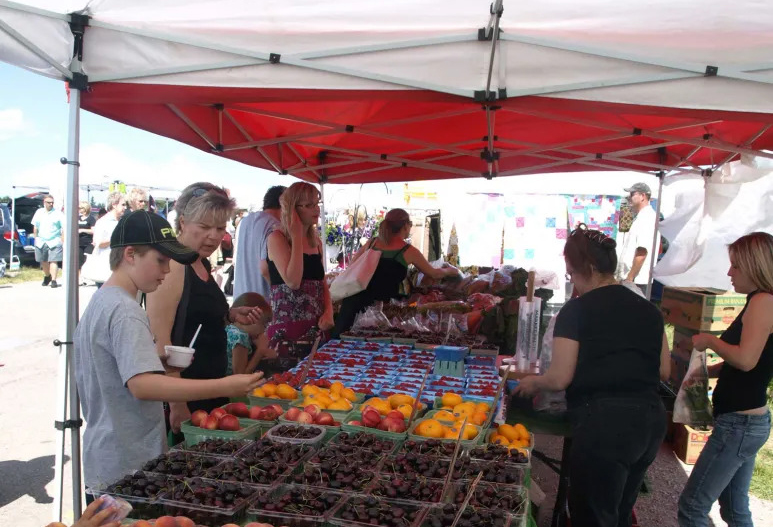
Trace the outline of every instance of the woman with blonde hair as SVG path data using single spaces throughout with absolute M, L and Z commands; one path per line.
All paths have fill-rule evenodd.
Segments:
M 409 264 L 415 265 L 420 271 L 436 280 L 459 274 L 459 270 L 452 266 L 436 268 L 429 263 L 419 250 L 407 243 L 412 225 L 409 215 L 404 209 L 391 209 L 385 216 L 379 227 L 377 236 L 359 250 L 352 259 L 352 263 L 369 249 L 374 249 L 381 253 L 378 264 L 366 289 L 343 300 L 332 337 L 336 338 L 351 328 L 358 314 L 377 301 L 387 301 L 400 296 L 400 285 L 406 278 Z
M 714 428 L 691 473 L 679 501 L 678 518 L 680 527 L 707 526 L 709 512 L 714 502 L 719 501 L 721 517 L 731 526 L 753 526 L 749 506 L 748 493 L 757 453 L 766 442 L 770 434 L 771 416 L 767 404 L 767 388 L 773 376 L 773 236 L 764 232 L 754 232 L 738 239 L 729 246 L 730 267 L 728 273 L 735 291 L 747 295 L 746 305 L 731 325 L 718 337 L 703 332 L 693 337 L 693 347 L 700 351 L 712 349 L 723 359 L 723 363 L 709 368 L 709 376 L 719 376 L 713 395 Z
M 129 193 L 128 198 L 128 204 L 131 211 L 142 210 L 146 210 L 149 204 L 147 192 L 143 188 L 137 187 L 133 187 Z
M 91 205 L 86 201 L 79 202 L 79 219 L 78 223 L 79 243 L 79 271 L 85 262 L 87 254 L 91 254 L 93 250 L 93 230 L 96 220 L 91 213 Z
M 268 267 L 270 287 L 270 300 L 274 318 L 267 330 L 267 335 L 279 352 L 279 369 L 291 367 L 298 357 L 287 357 L 287 351 L 277 347 L 275 340 L 298 340 L 316 326 L 323 331 L 333 328 L 333 308 L 325 276 L 323 261 L 324 249 L 317 228 L 320 212 L 320 193 L 313 185 L 302 182 L 291 184 L 281 195 L 281 224 L 268 238 Z
M 196 351 L 192 363 L 182 371 L 168 370 L 166 374 L 191 379 L 216 379 L 225 377 L 228 364 L 226 327 L 229 323 L 254 324 L 260 320 L 261 310 L 249 307 L 229 308 L 226 297 L 212 276 L 209 258 L 220 245 L 235 204 L 225 190 L 210 183 L 199 182 L 185 188 L 175 204 L 177 240 L 188 248 L 198 252 L 200 258 L 188 266 L 170 261 L 170 273 L 159 287 L 147 297 L 146 306 L 151 328 L 156 340 L 157 351 L 163 357 L 166 345 L 188 346 L 193 336 L 201 325 L 194 347 Z M 182 403 L 169 403 L 169 422 L 172 432 L 178 432 L 182 422 L 190 418 L 191 412 L 202 409 L 208 412 L 228 402 L 228 398 L 217 398 Z

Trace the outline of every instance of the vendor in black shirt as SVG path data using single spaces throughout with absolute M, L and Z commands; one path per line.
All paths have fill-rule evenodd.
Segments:
M 770 436 L 771 416 L 767 404 L 767 388 L 773 376 L 773 236 L 763 232 L 755 232 L 740 238 L 729 246 L 730 267 L 728 275 L 736 292 L 748 295 L 746 305 L 738 316 L 720 337 L 703 333 L 693 336 L 693 347 L 700 351 L 712 348 L 724 361 L 708 369 L 710 376 L 719 376 L 713 395 L 714 428 L 692 471 L 679 501 L 678 518 L 680 527 L 700 527 L 709 525 L 708 514 L 714 502 L 719 501 L 721 517 L 729 524 L 735 526 L 752 526 L 752 518 L 749 508 L 748 493 L 757 453 Z
M 93 230 L 96 220 L 91 213 L 91 207 L 88 202 L 84 201 L 79 203 L 79 218 L 78 222 L 79 244 L 79 270 L 83 265 L 86 258 L 86 254 L 91 254 L 93 247 Z
M 670 359 L 662 315 L 653 304 L 615 281 L 614 274 L 617 265 L 616 242 L 599 231 L 589 230 L 582 224 L 569 236 L 564 251 L 567 273 L 580 296 L 567 302 L 557 316 L 554 334 L 552 363 L 545 375 L 525 377 L 520 382 L 516 392 L 528 396 L 540 390 L 557 391 L 565 389 L 572 427 L 572 442 L 569 473 L 570 480 L 569 505 L 573 527 L 619 527 L 631 525 L 631 514 L 646 470 L 655 458 L 666 431 L 666 413 L 657 392 L 660 381 L 669 377 Z

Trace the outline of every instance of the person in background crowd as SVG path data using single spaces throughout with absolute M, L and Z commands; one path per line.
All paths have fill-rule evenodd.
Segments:
M 271 295 L 267 262 L 268 254 L 268 237 L 280 224 L 281 212 L 280 197 L 287 187 L 281 186 L 275 186 L 268 189 L 263 198 L 263 210 L 250 213 L 238 224 L 236 232 L 236 241 L 233 258 L 235 271 L 233 286 L 234 298 L 249 292 L 256 292 L 268 300 Z
M 99 289 L 110 273 L 109 265 L 110 243 L 110 239 L 113 231 L 126 210 L 128 206 L 124 195 L 119 192 L 114 192 L 108 195 L 106 203 L 108 213 L 103 217 L 97 220 L 93 228 L 93 249 L 89 258 L 95 259 L 94 265 L 94 269 L 98 270 L 98 276 L 88 278 L 95 278 L 96 285 Z M 89 262 L 89 266 L 93 265 Z
M 172 228 L 176 228 L 176 223 L 177 213 L 175 209 L 176 201 L 173 200 L 168 202 L 167 207 L 168 213 L 167 211 L 166 217 L 172 227 Z
M 107 210 L 105 207 L 101 206 L 98 210 L 96 219 L 97 221 L 103 217 L 107 214 Z
M 58 287 L 57 278 L 59 264 L 62 260 L 63 253 L 64 217 L 61 211 L 54 209 L 54 199 L 52 195 L 46 195 L 44 199 L 44 208 L 37 210 L 32 219 L 35 254 L 36 261 L 40 263 L 44 274 L 43 286 Z
M 268 337 L 279 354 L 279 369 L 284 370 L 296 364 L 300 357 L 287 355 L 288 350 L 278 347 L 273 338 L 294 341 L 303 337 L 316 327 L 325 332 L 333 327 L 333 310 L 323 264 L 324 249 L 317 228 L 320 212 L 320 193 L 313 185 L 298 181 L 281 193 L 281 225 L 269 235 L 267 264 L 271 287 L 270 297 L 273 319 L 267 330 Z
M 645 294 L 650 278 L 650 269 L 653 257 L 652 247 L 655 231 L 656 214 L 650 203 L 651 193 L 650 187 L 644 183 L 640 182 L 624 190 L 628 192 L 632 210 L 635 215 L 634 220 L 629 231 L 624 238 L 617 270 L 617 277 L 621 280 L 635 283 Z
M 709 377 L 719 376 L 713 395 L 714 428 L 695 465 L 679 500 L 678 517 L 680 527 L 701 527 L 709 525 L 708 514 L 714 502 L 719 501 L 721 517 L 728 525 L 742 527 L 753 526 L 748 496 L 757 453 L 770 436 L 771 415 L 767 405 L 767 389 L 773 377 L 773 236 L 764 232 L 755 232 L 738 239 L 729 246 L 730 267 L 728 274 L 736 292 L 747 295 L 746 305 L 736 319 L 719 337 L 704 332 L 693 336 L 693 347 L 700 351 L 710 349 L 716 352 L 724 361 L 709 368 Z
M 235 299 L 233 303 L 234 308 L 244 306 L 260 308 L 262 312 L 262 319 L 257 323 L 246 325 L 236 322 L 227 326 L 226 330 L 228 341 L 228 363 L 227 374 L 242 373 L 251 373 L 255 371 L 262 359 L 272 359 L 277 357 L 276 351 L 270 348 L 268 339 L 265 333 L 266 324 L 271 320 L 271 307 L 262 296 L 256 293 L 251 292 L 243 294 Z
M 579 296 L 568 301 L 557 315 L 554 332 L 552 362 L 546 374 L 521 378 L 515 392 L 523 396 L 530 396 L 541 390 L 558 391 L 565 389 L 572 430 L 572 444 L 569 459 L 569 508 L 572 527 L 618 527 L 631 525 L 632 513 L 646 470 L 654 460 L 666 433 L 666 412 L 658 393 L 660 381 L 668 378 L 670 373 L 670 353 L 661 313 L 652 303 L 617 283 L 614 275 L 617 264 L 616 242 L 599 231 L 589 230 L 582 224 L 569 236 L 564 251 L 567 272 Z M 614 423 L 614 431 L 609 431 L 610 423 Z
M 343 299 L 332 336 L 336 338 L 351 328 L 357 315 L 365 310 L 376 301 L 387 301 L 399 297 L 401 284 L 406 277 L 409 265 L 414 265 L 422 272 L 435 280 L 458 275 L 459 271 L 454 267 L 435 268 L 426 259 L 421 252 L 405 241 L 410 237 L 410 231 L 413 225 L 407 212 L 402 209 L 391 209 L 380 224 L 377 237 L 361 247 L 351 260 L 352 264 L 370 248 L 381 252 L 378 264 L 366 289 L 352 296 Z
M 79 241 L 79 271 L 85 262 L 87 254 L 91 254 L 93 250 L 93 230 L 96 220 L 91 213 L 91 207 L 88 201 L 82 201 L 79 205 L 79 221 L 78 225 Z
M 228 363 L 226 325 L 235 322 L 247 325 L 257 323 L 262 315 L 260 309 L 248 307 L 229 308 L 226 297 L 212 276 L 209 258 L 219 246 L 225 233 L 225 226 L 231 215 L 235 203 L 223 189 L 210 183 L 199 182 L 185 188 L 176 203 L 178 241 L 198 253 L 199 258 L 189 265 L 171 263 L 169 276 L 157 290 L 147 296 L 147 311 L 159 355 L 163 355 L 166 344 L 188 346 L 200 324 L 201 328 L 194 346 L 196 352 L 190 366 L 180 372 L 169 370 L 168 375 L 191 379 L 219 379 L 225 376 Z M 183 439 L 179 433 L 181 423 L 190 418 L 191 412 L 202 409 L 208 412 L 228 402 L 225 397 L 205 398 L 186 403 L 170 401 L 169 422 L 175 444 Z
M 148 204 L 148 196 L 147 192 L 143 189 L 138 187 L 133 187 L 129 193 L 128 198 L 128 206 L 131 211 L 142 210 L 147 210 Z
M 198 397 L 243 396 L 260 384 L 261 374 L 234 376 L 209 380 L 188 380 L 165 375 L 161 357 L 157 351 L 147 315 L 136 301 L 137 292 L 151 293 L 158 288 L 170 271 L 170 258 L 180 265 L 185 265 L 199 258 L 198 254 L 177 241 L 168 223 L 161 217 L 142 210 L 126 214 L 118 223 L 111 236 L 109 258 L 111 273 L 104 286 L 93 295 L 75 330 L 73 365 L 84 418 L 87 423 L 83 439 L 83 464 L 84 480 L 87 487 L 113 482 L 164 452 L 164 437 L 165 425 L 162 401 L 187 401 Z

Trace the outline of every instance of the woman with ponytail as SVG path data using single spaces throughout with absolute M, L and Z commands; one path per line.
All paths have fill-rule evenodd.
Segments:
M 565 390 L 572 429 L 572 442 L 569 460 L 569 508 L 573 527 L 617 527 L 631 524 L 631 514 L 646 471 L 655 458 L 666 431 L 666 413 L 658 393 L 659 382 L 668 378 L 670 371 L 670 354 L 661 313 L 653 304 L 616 281 L 614 274 L 617 266 L 616 242 L 599 231 L 587 229 L 583 223 L 569 236 L 564 251 L 567 273 L 579 296 L 568 301 L 557 315 L 554 333 L 552 363 L 545 375 L 525 377 L 515 390 L 522 396 L 530 396 L 541 390 L 550 391 Z
M 343 300 L 333 333 L 334 339 L 351 328 L 357 315 L 376 301 L 387 301 L 400 296 L 400 285 L 407 276 L 408 266 L 412 264 L 429 277 L 438 280 L 445 277 L 458 275 L 459 271 L 455 267 L 433 268 L 419 250 L 405 241 L 410 235 L 412 224 L 408 213 L 402 209 L 392 209 L 386 215 L 379 228 L 377 237 L 361 248 L 352 259 L 352 263 L 370 248 L 381 252 L 380 260 L 367 288 L 359 293 Z

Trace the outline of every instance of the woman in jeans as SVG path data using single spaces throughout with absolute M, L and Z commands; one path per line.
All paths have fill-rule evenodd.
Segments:
M 564 251 L 567 272 L 579 296 L 568 301 L 557 315 L 554 333 L 552 364 L 544 375 L 525 377 L 515 391 L 529 396 L 541 390 L 556 391 L 565 390 L 572 429 L 572 442 L 569 460 L 569 507 L 573 527 L 630 527 L 632 512 L 646 470 L 655 458 L 666 431 L 666 413 L 658 394 L 660 380 L 668 379 L 670 371 L 670 356 L 662 316 L 653 304 L 615 281 L 614 273 L 617 265 L 616 242 L 599 231 L 589 230 L 582 225 L 569 236 Z
M 710 368 L 709 376 L 719 376 L 713 395 L 713 407 L 715 422 L 712 434 L 700 455 L 679 500 L 678 518 L 680 527 L 707 526 L 709 512 L 714 502 L 719 500 L 721 517 L 732 527 L 744 527 L 753 525 L 748 503 L 748 492 L 757 453 L 766 442 L 770 434 L 771 418 L 767 405 L 767 387 L 773 377 L 773 236 L 763 232 L 755 232 L 740 238 L 729 246 L 730 267 L 728 274 L 736 292 L 748 295 L 745 307 L 736 319 L 720 337 L 701 333 L 693 337 L 693 346 L 700 351 L 712 349 L 723 359 L 723 363 Z

